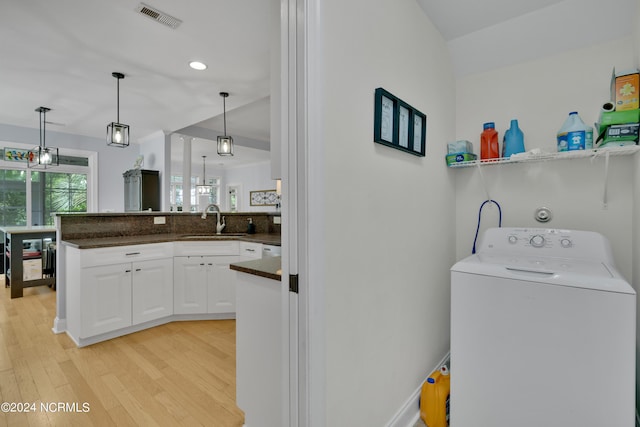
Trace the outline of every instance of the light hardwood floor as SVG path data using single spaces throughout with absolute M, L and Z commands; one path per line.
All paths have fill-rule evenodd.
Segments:
M 24 297 L 11 300 L 9 288 L 0 292 L 0 402 L 10 402 L 17 411 L 26 403 L 32 412 L 5 412 L 5 405 L 0 413 L 0 426 L 208 426 L 233 427 L 242 426 L 244 416 L 235 404 L 235 320 L 175 322 L 80 349 L 64 334 L 55 335 L 51 330 L 55 313 L 55 292 L 45 286 L 24 289 Z

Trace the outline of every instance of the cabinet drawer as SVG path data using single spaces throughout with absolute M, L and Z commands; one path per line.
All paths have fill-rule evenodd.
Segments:
M 213 255 L 240 255 L 240 249 L 239 242 L 235 240 L 225 240 L 223 241 L 208 241 L 186 242 L 174 242 L 174 256 L 187 256 L 200 255 L 204 256 Z
M 81 263 L 82 267 L 116 264 L 125 262 L 129 262 L 152 259 L 173 257 L 173 244 L 168 242 L 162 243 L 122 246 L 103 248 L 87 249 L 79 250 L 82 258 Z
M 262 244 L 258 243 L 248 242 L 240 242 L 240 255 L 244 258 L 262 258 Z

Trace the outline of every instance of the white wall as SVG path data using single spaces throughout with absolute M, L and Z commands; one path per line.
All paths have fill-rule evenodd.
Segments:
M 229 168 L 222 171 L 214 171 L 214 175 L 222 176 L 221 203 L 221 209 L 229 211 L 228 198 L 226 193 L 229 185 L 242 185 L 242 192 L 240 196 L 240 203 L 238 211 L 243 212 L 272 212 L 276 210 L 275 206 L 250 206 L 250 191 L 272 190 L 276 189 L 276 181 L 271 178 L 271 162 L 265 162 L 248 165 Z
M 600 106 L 609 98 L 609 86 L 612 67 L 619 70 L 636 67 L 640 39 L 631 37 L 497 70 L 457 79 L 456 139 L 468 139 L 475 144 L 476 154 L 483 121 L 496 121 L 501 139 L 510 119 L 517 118 L 524 133 L 526 149 L 539 148 L 551 152 L 556 151 L 555 135 L 570 111 L 578 111 L 585 122 L 591 124 L 597 120 Z M 607 206 L 603 206 L 605 160 L 602 156 L 594 160 L 574 160 L 482 167 L 482 171 L 490 196 L 502 205 L 504 226 L 537 226 L 598 231 L 610 240 L 618 270 L 638 288 L 639 274 L 637 258 L 640 251 L 640 233 L 637 217 L 640 210 L 639 156 L 610 158 Z M 477 168 L 450 170 L 456 184 L 456 252 L 458 260 L 470 254 L 480 205 L 487 197 Z M 535 209 L 541 205 L 553 210 L 554 218 L 544 226 L 533 218 Z M 485 208 L 481 230 L 497 225 L 497 209 L 489 210 Z
M 127 148 L 116 148 L 107 146 L 106 139 L 101 139 L 63 133 L 47 129 L 47 145 L 60 148 L 68 148 L 98 152 L 98 204 L 96 211 L 110 210 L 118 212 L 124 211 L 124 183 L 122 174 L 133 166 L 139 153 L 137 145 L 133 144 Z M 37 146 L 39 142 L 39 129 L 29 128 L 0 124 L 0 140 L 17 142 Z
M 322 105 L 322 114 L 310 117 L 312 128 L 322 128 L 324 141 L 310 141 L 323 155 L 323 161 L 309 159 L 309 174 L 318 185 L 309 190 L 324 192 L 312 198 L 323 202 L 309 207 L 309 224 L 324 234 L 324 246 L 320 248 L 316 240 L 309 244 L 324 255 L 309 258 L 309 271 L 322 271 L 324 282 L 310 276 L 309 288 L 324 287 L 325 304 L 312 308 L 312 321 L 326 318 L 324 343 L 311 342 L 312 352 L 326 350 L 326 426 L 384 426 L 421 384 L 449 348 L 449 269 L 454 261 L 454 189 L 440 149 L 454 135 L 455 91 L 452 69 L 443 39 L 414 0 L 381 0 L 376 2 L 328 0 L 317 6 L 321 51 L 308 52 L 320 66 L 311 72 L 309 86 L 316 87 L 321 99 L 309 99 L 313 105 Z M 373 143 L 374 90 L 381 86 L 427 115 L 427 157 L 421 158 Z
M 556 151 L 556 133 L 570 111 L 578 111 L 587 124 L 596 121 L 602 103 L 609 99 L 609 87 L 612 68 L 622 69 L 632 67 L 633 48 L 631 37 L 621 40 L 467 77 L 457 79 L 457 139 L 467 139 L 475 143 L 475 151 L 479 152 L 478 143 L 483 121 L 495 121 L 501 138 L 511 118 L 517 118 L 524 133 L 526 149 L 540 148 L 551 153 Z M 630 159 L 612 157 L 608 185 L 609 201 L 605 209 L 603 205 L 604 179 L 604 162 L 602 158 L 592 162 L 586 160 L 548 162 L 519 165 L 490 166 L 482 168 L 490 195 L 502 205 L 504 225 L 519 226 L 540 226 L 533 217 L 536 207 L 545 206 L 553 210 L 554 218 L 546 226 L 559 228 L 584 229 L 601 232 L 611 241 L 618 268 L 630 281 L 631 268 L 632 180 L 633 165 Z M 452 170 L 451 175 L 456 179 L 456 250 L 458 259 L 470 254 L 480 204 L 486 197 L 478 170 L 474 169 Z M 489 226 L 497 226 L 497 220 L 488 214 L 483 222 L 481 230 Z

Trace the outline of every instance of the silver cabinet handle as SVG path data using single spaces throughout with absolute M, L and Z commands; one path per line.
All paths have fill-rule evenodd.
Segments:
M 124 255 L 129 256 L 140 255 L 140 252 L 133 252 L 129 253 L 127 253 Z

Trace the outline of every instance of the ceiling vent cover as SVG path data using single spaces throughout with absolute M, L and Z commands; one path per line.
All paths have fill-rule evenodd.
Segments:
M 136 10 L 140 13 L 144 15 L 153 20 L 168 26 L 174 29 L 178 27 L 182 22 L 181 20 L 167 14 L 157 9 L 143 3 L 140 3 Z

